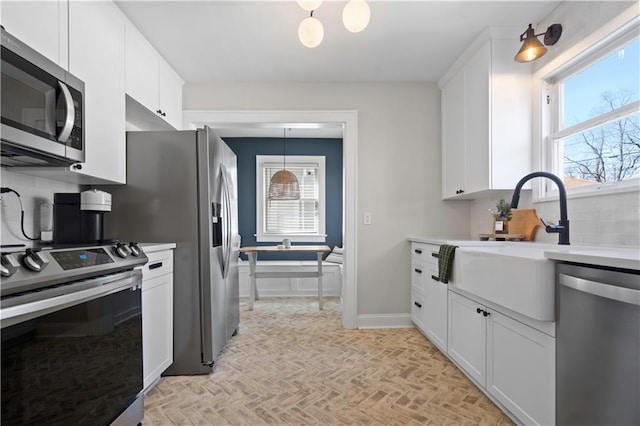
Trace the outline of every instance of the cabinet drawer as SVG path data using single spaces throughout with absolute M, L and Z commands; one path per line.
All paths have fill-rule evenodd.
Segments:
M 143 274 L 143 280 L 145 281 L 149 279 L 167 274 L 173 272 L 173 250 L 165 250 L 156 252 L 148 253 L 147 256 L 149 260 L 144 266 L 142 270 Z
M 439 281 L 438 276 L 438 270 L 437 266 L 429 263 L 422 263 L 413 261 L 411 269 L 411 282 L 414 287 L 417 287 L 424 291 L 431 281 Z
M 413 322 L 424 335 L 426 328 L 426 324 L 425 322 L 427 307 L 425 303 L 425 297 L 423 291 L 419 288 L 415 286 L 412 286 L 411 305 L 411 318 Z
M 412 260 L 433 264 L 437 266 L 438 260 L 437 256 L 439 252 L 439 246 L 434 244 L 412 243 L 411 252 Z

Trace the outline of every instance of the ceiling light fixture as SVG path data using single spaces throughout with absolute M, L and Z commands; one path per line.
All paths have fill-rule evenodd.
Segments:
M 351 32 L 356 33 L 360 32 L 366 28 L 370 19 L 370 9 L 365 0 L 350 0 L 345 6 L 342 13 L 342 18 L 344 26 Z
M 318 9 L 322 3 L 322 0 L 317 0 L 313 1 L 309 0 L 310 1 L 301 0 L 297 0 L 298 5 L 303 9 L 309 11 L 313 11 Z
M 562 24 L 554 24 L 548 27 L 545 33 L 537 34 L 536 35 L 531 23 L 524 33 L 520 35 L 520 41 L 524 43 L 516 55 L 515 55 L 514 60 L 518 62 L 531 62 L 543 56 L 547 52 L 547 48 L 544 46 L 551 46 L 557 43 L 562 33 Z M 544 34 L 543 44 L 536 38 Z
M 300 195 L 299 183 L 295 174 L 287 170 L 286 169 L 286 127 L 283 131 L 283 169 L 276 172 L 271 178 L 268 190 L 268 200 L 300 200 Z
M 312 10 L 309 17 L 305 18 L 300 24 L 298 30 L 298 36 L 300 41 L 305 47 L 312 48 L 316 47 L 322 42 L 324 35 L 324 29 L 322 23 L 318 19 L 313 17 L 313 10 Z
M 322 42 L 324 35 L 324 29 L 322 24 L 318 19 L 313 16 L 314 11 L 322 4 L 322 0 L 311 1 L 297 0 L 298 5 L 305 10 L 310 11 L 310 16 L 304 19 L 300 24 L 298 28 L 298 36 L 301 43 L 308 48 L 312 48 L 316 47 Z M 343 23 L 347 30 L 354 33 L 360 32 L 368 26 L 371 16 L 370 7 L 365 0 L 349 0 L 343 9 L 342 16 Z

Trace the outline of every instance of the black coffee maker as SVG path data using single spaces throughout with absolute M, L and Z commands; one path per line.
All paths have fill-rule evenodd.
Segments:
M 90 190 L 80 193 L 54 193 L 53 220 L 53 245 L 94 244 L 104 244 L 104 213 L 111 211 L 111 194 L 97 190 Z

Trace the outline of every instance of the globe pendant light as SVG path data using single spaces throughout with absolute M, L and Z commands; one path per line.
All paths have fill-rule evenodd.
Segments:
M 298 30 L 298 36 L 300 41 L 305 47 L 312 48 L 317 47 L 322 42 L 324 35 L 324 31 L 322 23 L 318 19 L 313 17 L 313 11 L 311 11 L 310 16 L 304 19 L 300 24 Z
M 344 26 L 351 32 L 356 33 L 360 32 L 366 28 L 370 20 L 370 9 L 365 0 L 350 0 L 345 6 L 342 13 L 342 18 Z
M 283 129 L 284 134 L 283 143 L 283 169 L 275 173 L 271 178 L 268 191 L 268 200 L 300 200 L 300 195 L 299 184 L 297 178 L 294 173 L 286 170 L 286 129 Z
M 317 8 L 322 4 L 322 0 L 297 0 L 298 5 L 303 9 L 307 11 L 311 11 L 319 9 Z

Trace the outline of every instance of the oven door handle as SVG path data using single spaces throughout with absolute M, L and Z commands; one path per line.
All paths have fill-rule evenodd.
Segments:
M 141 289 L 142 277 L 142 272 L 137 270 L 107 276 L 56 287 L 35 293 L 40 299 L 0 309 L 0 318 L 1 328 L 3 328 L 79 304 L 115 293 L 129 288 L 133 291 Z
M 64 100 L 65 112 L 65 118 L 64 123 L 60 132 L 57 137 L 58 141 L 66 144 L 67 141 L 72 132 L 75 120 L 75 109 L 74 105 L 73 98 L 67 86 L 62 82 L 58 81 L 59 88 L 61 89 L 61 94 Z

